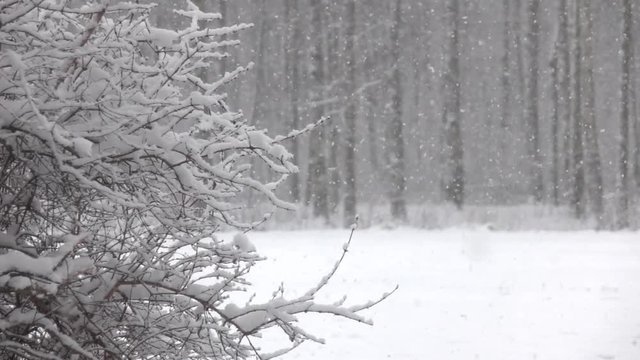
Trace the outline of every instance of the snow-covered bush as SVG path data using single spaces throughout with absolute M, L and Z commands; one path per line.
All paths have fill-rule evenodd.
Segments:
M 315 293 L 326 283 L 326 278 L 301 298 L 285 299 L 281 292 L 266 304 L 233 305 L 228 296 L 249 286 L 243 278 L 259 258 L 243 234 L 226 243 L 213 235 L 222 224 L 243 228 L 252 226 L 234 217 L 239 192 L 254 191 L 282 208 L 290 206 L 276 197 L 273 189 L 295 169 L 290 155 L 280 143 L 285 137 L 271 138 L 263 131 L 247 125 L 241 114 L 228 111 L 219 88 L 245 71 L 241 67 L 208 84 L 197 75 L 224 56 L 223 48 L 236 44 L 235 40 L 220 41 L 249 26 L 245 25 L 215 28 L 216 15 L 203 13 L 189 1 L 186 9 L 177 11 L 190 25 L 178 31 L 153 27 L 147 19 L 152 6 L 123 1 L 88 2 L 75 8 L 70 1 L 50 0 L 0 1 L 0 359 L 223 359 L 262 356 L 249 339 L 268 328 L 282 329 L 294 346 L 312 337 L 295 325 L 295 314 L 308 312 L 327 313 L 364 321 L 356 312 L 369 306 L 345 307 L 342 303 L 324 306 L 313 301 Z M 273 182 L 266 184 L 251 178 L 250 162 L 262 161 L 272 170 Z

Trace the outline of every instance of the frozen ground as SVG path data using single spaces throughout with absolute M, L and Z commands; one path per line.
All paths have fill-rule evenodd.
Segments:
M 347 303 L 355 303 L 374 297 L 399 285 L 399 290 L 388 300 L 366 314 L 376 322 L 374 328 L 334 318 L 308 318 L 301 323 L 313 333 L 326 339 L 326 345 L 305 344 L 284 359 L 358 360 L 405 359 L 469 360 L 474 359 L 499 360 L 568 360 L 636 360 L 640 358 L 640 233 L 552 232 L 503 233 L 480 230 L 425 231 L 402 229 L 398 230 L 357 230 L 350 252 L 337 276 L 323 294 L 323 300 L 338 300 L 343 293 L 349 295 Z M 292 296 L 313 285 L 340 255 L 342 245 L 348 238 L 347 231 L 298 231 L 294 232 L 252 232 L 250 238 L 267 260 L 258 266 L 250 278 L 259 285 L 260 293 L 269 295 L 282 281 Z M 275 342 L 269 338 L 263 341 L 267 347 L 275 346 Z

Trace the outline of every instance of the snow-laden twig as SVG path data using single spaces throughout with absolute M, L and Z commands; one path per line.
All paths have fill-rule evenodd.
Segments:
M 308 291 L 305 295 L 311 297 L 315 296 L 320 290 L 326 286 L 331 279 L 332 279 L 344 260 L 351 244 L 354 234 L 357 228 L 358 217 L 356 217 L 350 231 L 349 237 L 346 243 L 343 244 L 342 248 L 342 252 L 340 257 L 335 263 L 331 270 L 322 278 L 316 286 Z

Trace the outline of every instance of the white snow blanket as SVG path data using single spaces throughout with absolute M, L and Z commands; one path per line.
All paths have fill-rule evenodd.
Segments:
M 322 300 L 337 300 L 348 294 L 347 303 L 359 303 L 393 289 L 397 283 L 400 289 L 385 302 L 365 314 L 376 322 L 372 327 L 335 318 L 306 318 L 301 325 L 326 341 L 326 346 L 307 342 L 284 359 L 380 360 L 384 359 L 495 360 L 531 359 L 550 360 L 635 360 L 640 358 L 640 233 L 574 232 L 521 232 L 505 233 L 482 230 L 425 231 L 408 229 L 393 230 L 358 230 L 342 267 L 321 296 Z M 248 235 L 260 254 L 269 257 L 254 269 L 250 279 L 260 285 L 258 297 L 268 298 L 282 281 L 288 295 L 299 294 L 313 286 L 338 258 L 349 234 L 345 229 L 328 231 L 252 232 Z M 266 351 L 278 342 L 266 335 L 262 344 Z

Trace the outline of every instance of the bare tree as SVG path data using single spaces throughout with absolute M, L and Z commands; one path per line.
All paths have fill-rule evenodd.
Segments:
M 557 83 L 559 87 L 558 91 L 559 95 L 560 115 L 560 122 L 562 129 L 562 153 L 564 157 L 562 171 L 560 179 L 563 186 L 562 198 L 567 198 L 568 187 L 570 183 L 570 178 L 571 128 L 571 48 L 569 40 L 570 27 L 569 18 L 569 0 L 561 0 L 559 11 L 559 29 L 558 46 L 557 50 L 558 54 L 558 75 L 560 79 Z
M 631 196 L 630 187 L 630 168 L 629 164 L 630 136 L 629 132 L 631 128 L 631 109 L 632 105 L 631 98 L 632 65 L 634 60 L 633 41 L 633 33 L 632 0 L 623 0 L 623 22 L 622 43 L 621 47 L 622 53 L 622 67 L 620 129 L 619 158 L 618 189 L 618 203 L 617 228 L 624 228 L 629 226 L 629 200 Z
M 511 126 L 512 116 L 511 112 L 512 88 L 512 72 L 511 65 L 513 32 L 512 25 L 513 21 L 511 17 L 511 5 L 512 0 L 503 0 L 503 15 L 504 21 L 503 30 L 501 66 L 501 88 L 502 94 L 500 120 L 500 127 L 504 134 L 500 140 L 500 151 L 498 155 L 501 158 L 497 161 L 501 164 L 506 165 L 507 152 L 509 135 Z
M 155 28 L 148 20 L 151 5 L 128 2 L 97 2 L 94 6 L 15 1 L 3 4 L 3 22 L 0 26 L 0 43 L 14 45 L 2 51 L 0 75 L 7 87 L 0 93 L 4 115 L 0 125 L 0 359 L 237 359 L 272 357 L 286 353 L 290 348 L 267 355 L 253 345 L 254 338 L 272 329 L 291 341 L 291 348 L 315 338 L 299 327 L 295 317 L 308 313 L 331 314 L 366 323 L 358 313 L 376 302 L 346 307 L 344 301 L 322 305 L 313 300 L 333 275 L 340 262 L 312 288 L 299 297 L 288 298 L 282 289 L 265 303 L 234 304 L 229 295 L 247 289 L 246 275 L 261 258 L 243 231 L 231 239 L 218 239 L 215 232 L 223 225 L 248 230 L 263 220 L 243 221 L 237 218 L 238 196 L 247 190 L 279 207 L 293 209 L 292 205 L 276 197 L 275 188 L 296 168 L 282 142 L 300 131 L 274 138 L 249 123 L 241 114 L 229 111 L 219 90 L 246 70 L 238 67 L 210 83 L 202 78 L 199 69 L 212 67 L 225 45 L 218 39 L 248 28 L 245 24 L 205 30 L 199 24 L 216 21 L 215 15 L 197 10 L 192 4 L 178 15 L 185 17 L 186 29 Z M 254 159 L 270 170 L 268 183 L 257 180 L 250 171 Z
M 395 0 L 393 14 L 394 19 L 391 31 L 390 41 L 391 51 L 391 57 L 394 63 L 390 80 L 390 85 L 393 91 L 391 99 L 391 117 L 387 130 L 387 136 L 390 143 L 390 148 L 388 151 L 389 171 L 390 183 L 389 194 L 391 206 L 391 214 L 393 218 L 401 221 L 406 219 L 406 204 L 404 196 L 406 184 L 405 159 L 403 128 L 404 128 L 402 106 L 402 75 L 400 67 L 401 55 L 401 49 L 400 38 L 402 22 L 402 0 Z
M 574 209 L 575 214 L 579 219 L 585 215 L 585 172 L 584 155 L 583 132 L 582 99 L 581 82 L 582 72 L 581 60 L 582 56 L 582 43 L 580 40 L 582 36 L 582 29 L 579 24 L 581 20 L 580 17 L 579 1 L 575 0 L 572 5 L 572 11 L 575 15 L 572 27 L 574 29 L 573 44 L 574 54 L 572 64 L 572 116 L 572 126 L 573 130 L 572 143 L 572 169 L 573 187 L 572 191 L 571 204 Z
M 312 206 L 314 216 L 329 220 L 328 177 L 327 171 L 326 146 L 326 129 L 322 128 L 317 130 L 314 136 L 310 136 L 309 147 L 309 167 L 308 171 L 306 201 Z M 322 118 L 325 115 L 323 103 L 325 99 L 325 74 L 324 35 L 323 13 L 325 10 L 324 2 L 311 0 L 312 12 L 312 26 L 314 37 L 314 44 L 312 56 L 312 60 L 313 102 L 313 116 L 318 119 Z
M 571 63 L 569 37 L 569 0 L 561 0 L 558 5 L 558 27 L 550 66 L 552 70 L 552 96 L 554 104 L 551 133 L 552 139 L 552 196 L 554 205 L 559 205 L 561 199 L 566 197 L 570 164 L 571 118 L 571 90 L 570 86 L 571 78 L 570 67 Z
M 256 16 L 257 23 L 256 30 L 257 41 L 255 57 L 255 89 L 253 97 L 253 108 L 250 117 L 251 124 L 256 124 L 266 115 L 266 103 L 264 100 L 267 90 L 266 75 L 267 68 L 266 55 L 266 43 L 269 30 L 267 25 L 268 19 L 266 15 L 266 0 L 259 0 L 257 5 Z
M 544 186 L 541 148 L 540 143 L 539 94 L 538 84 L 539 74 L 539 56 L 540 18 L 539 14 L 540 8 L 540 0 L 529 0 L 527 9 L 528 17 L 528 32 L 527 36 L 528 68 L 529 72 L 528 76 L 526 89 L 527 93 L 527 102 L 526 121 L 527 129 L 526 138 L 531 176 L 532 192 L 533 197 L 536 202 L 541 202 L 544 198 Z
M 580 82 L 581 99 L 582 117 L 582 130 L 584 134 L 584 145 L 585 151 L 586 169 L 588 176 L 587 186 L 590 203 L 593 211 L 600 224 L 601 222 L 604 209 L 603 200 L 603 192 L 604 194 L 598 135 L 598 128 L 596 120 L 595 107 L 595 86 L 593 78 L 593 45 L 594 41 L 593 24 L 593 17 L 591 0 L 582 0 L 578 2 L 580 7 L 579 14 L 580 37 L 578 41 L 582 41 L 581 50 L 581 61 L 580 65 L 582 68 Z
M 326 97 L 323 101 L 328 115 L 332 117 L 332 126 L 327 129 L 327 168 L 329 212 L 331 216 L 339 211 L 339 206 L 344 204 L 342 200 L 347 190 L 348 180 L 341 181 L 343 177 L 347 176 L 348 169 L 341 167 L 341 162 L 344 152 L 349 150 L 344 148 L 347 144 L 342 145 L 343 133 L 347 131 L 345 115 L 347 85 L 348 78 L 346 70 L 347 64 L 347 50 L 345 46 L 345 20 L 342 16 L 345 12 L 347 3 L 341 2 L 335 2 L 331 0 L 325 2 L 326 18 L 325 31 L 318 35 L 324 38 L 325 44 L 324 54 L 325 58 L 325 91 Z
M 347 103 L 345 113 L 346 132 L 345 137 L 345 164 L 346 172 L 344 181 L 345 185 L 344 210 L 344 214 L 343 225 L 349 225 L 354 221 L 356 214 L 357 199 L 356 178 L 356 159 L 355 155 L 356 147 L 356 135 L 357 103 L 358 97 L 356 93 L 357 83 L 356 70 L 356 44 L 355 40 L 356 34 L 356 0 L 348 0 L 346 6 L 346 49 L 346 99 Z
M 526 26 L 527 22 L 523 17 L 524 16 L 523 5 L 527 0 L 513 0 L 514 9 L 513 26 L 515 34 L 514 35 L 514 48 L 517 55 L 515 61 L 515 65 L 517 77 L 517 91 L 514 92 L 515 97 L 515 101 L 519 108 L 520 112 L 517 116 L 521 119 L 526 119 L 526 112 L 528 108 L 527 101 L 527 70 L 525 62 L 527 55 L 527 48 L 526 44 L 527 30 Z M 524 141 L 526 147 L 527 143 L 528 142 Z
M 301 53 L 303 46 L 302 36 L 301 17 L 298 0 L 286 0 L 285 6 L 286 10 L 287 38 L 288 42 L 285 57 L 285 67 L 287 75 L 287 87 L 290 101 L 291 119 L 291 127 L 295 129 L 299 128 L 301 123 L 301 110 L 300 112 L 302 87 L 301 80 Z M 290 182 L 291 186 L 290 193 L 293 201 L 298 203 L 301 199 L 301 183 L 299 174 L 292 174 Z M 295 159 L 300 159 L 300 145 L 297 137 L 292 140 L 291 151 Z M 226 3 L 227 0 L 221 0 L 221 6 Z
M 561 96 L 560 98 L 561 77 L 560 70 L 558 45 L 556 44 L 553 56 L 550 63 L 552 82 L 552 89 L 553 111 L 551 128 L 552 146 L 551 152 L 552 160 L 551 170 L 552 200 L 555 206 L 559 206 L 560 176 L 560 155 L 559 146 L 561 132 L 560 128 Z M 558 39 L 555 43 L 559 43 Z
M 447 65 L 444 76 L 444 103 L 443 120 L 444 142 L 443 151 L 444 155 L 445 169 L 442 186 L 447 199 L 452 202 L 459 208 L 463 207 L 465 192 L 464 153 L 461 124 L 461 99 L 460 58 L 460 41 L 459 37 L 460 21 L 460 5 L 459 0 L 449 0 L 447 10 L 448 41 L 447 46 Z

